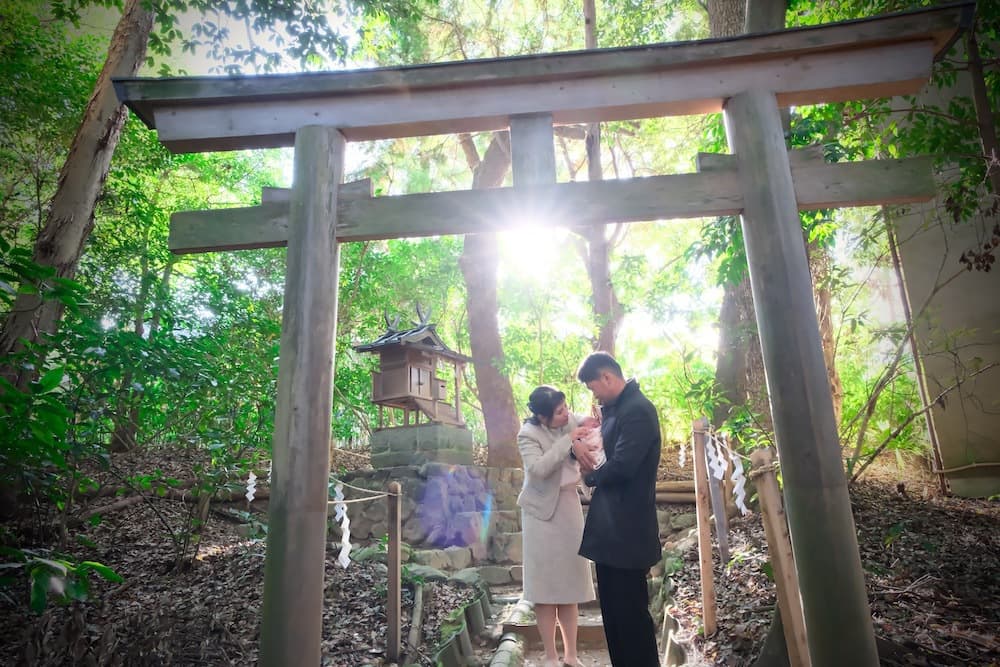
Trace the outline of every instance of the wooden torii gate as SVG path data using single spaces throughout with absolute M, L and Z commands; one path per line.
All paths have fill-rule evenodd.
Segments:
M 798 210 L 927 200 L 934 192 L 929 159 L 827 164 L 787 152 L 779 116 L 780 107 L 915 93 L 929 78 L 932 63 L 971 22 L 974 4 L 962 3 L 918 12 L 736 38 L 406 67 L 292 75 L 116 80 L 117 95 L 175 152 L 204 151 L 295 145 L 293 189 L 268 192 L 261 206 L 174 214 L 169 247 L 179 253 L 288 245 L 274 444 L 274 471 L 266 562 L 260 664 L 288 666 L 319 665 L 327 514 L 328 455 L 339 242 L 507 229 L 520 212 L 556 226 L 741 214 L 748 261 L 812 661 L 815 666 L 877 665 L 876 649 L 816 318 Z M 596 182 L 556 183 L 552 125 L 716 112 L 723 110 L 732 156 L 704 157 L 700 173 Z M 510 129 L 514 187 L 374 198 L 367 182 L 341 185 L 345 141 Z

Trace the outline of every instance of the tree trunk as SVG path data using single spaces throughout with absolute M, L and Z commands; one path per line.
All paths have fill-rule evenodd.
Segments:
M 607 226 L 602 224 L 585 229 L 580 233 L 587 243 L 586 266 L 592 292 L 592 310 L 597 328 L 597 335 L 594 345 L 594 350 L 602 350 L 614 355 L 617 335 L 624 313 L 616 297 L 611 277 L 609 256 L 611 245 L 606 234 Z M 599 122 L 587 125 L 585 142 L 589 182 L 604 180 L 600 153 L 601 141 L 601 130 Z M 597 49 L 596 30 L 596 12 L 594 0 L 584 0 L 585 44 L 587 49 Z
M 994 196 L 1000 196 L 1000 170 L 996 162 L 1000 157 L 1000 145 L 997 138 L 996 125 L 991 107 L 983 69 L 983 65 L 976 34 L 976 25 L 968 33 L 968 41 L 967 46 L 969 62 L 969 73 L 972 86 L 974 107 L 976 112 L 977 125 L 983 150 L 988 166 L 988 177 Z
M 713 427 L 717 428 L 729 418 L 732 407 L 744 405 L 747 388 L 746 383 L 747 379 L 745 345 L 742 339 L 747 335 L 742 329 L 743 323 L 739 301 L 739 290 L 746 284 L 745 280 L 735 284 L 730 283 L 724 284 L 724 292 L 719 319 L 719 339 L 715 382 L 720 393 L 713 412 L 712 421 Z
M 132 370 L 125 372 L 120 389 L 122 398 L 119 404 L 109 447 L 112 452 L 130 451 L 138 446 L 137 437 L 141 414 L 142 394 L 133 391 L 130 386 L 137 380 Z M 176 256 L 172 255 L 163 269 L 162 278 L 156 288 L 148 332 L 149 340 L 156 336 L 169 288 L 169 284 Z M 144 258 L 140 293 L 134 310 L 135 314 L 134 331 L 139 337 L 146 335 L 145 322 L 146 308 L 155 278 L 148 270 L 148 258 Z
M 497 241 L 495 233 L 466 234 L 460 265 L 466 285 L 471 355 L 487 434 L 487 465 L 494 467 L 517 467 L 520 462 L 516 441 L 519 425 L 511 384 L 503 372 L 504 354 L 499 332 L 496 277 L 498 264 Z M 473 173 L 473 189 L 482 189 L 500 186 L 510 165 L 509 135 L 505 132 L 495 134 L 481 162 L 470 136 L 462 137 L 463 147 Z
M 827 248 L 814 244 L 807 244 L 807 249 L 813 288 L 816 311 L 834 408 L 836 423 L 840 425 L 843 396 L 843 388 L 836 365 L 836 342 L 832 311 L 832 293 L 830 282 L 832 258 Z
M 706 5 L 709 21 L 709 27 L 710 37 L 717 38 L 735 36 L 743 33 L 746 13 L 746 0 L 709 0 Z
M 85 243 L 93 227 L 96 200 L 103 187 L 126 115 L 126 108 L 119 103 L 112 86 L 112 77 L 133 77 L 144 60 L 149 35 L 153 24 L 153 13 L 143 8 L 143 0 L 128 0 L 112 37 L 107 57 L 59 177 L 59 184 L 44 225 L 35 242 L 33 258 L 37 264 L 54 268 L 56 277 L 74 278 Z M 0 375 L 24 388 L 32 379 L 32 375 L 10 364 L 10 355 L 24 349 L 26 341 L 35 342 L 55 332 L 63 314 L 63 305 L 57 300 L 44 301 L 36 294 L 20 293 L 0 332 L 0 355 L 4 360 Z
M 770 404 L 767 387 L 762 350 L 755 313 L 755 306 L 749 277 L 745 277 L 741 282 L 737 291 L 737 301 L 740 311 L 740 330 L 746 356 L 746 403 L 755 417 L 755 428 L 767 433 L 773 432 Z
M 739 283 L 725 283 L 719 323 L 719 341 L 715 381 L 720 397 L 713 414 L 713 426 L 718 427 L 729 417 L 733 409 L 746 405 L 749 390 L 748 377 L 759 373 L 751 373 L 748 367 L 750 349 L 759 346 L 753 314 L 753 303 L 748 279 L 745 275 Z M 745 2 L 738 0 L 710 0 L 706 6 L 709 18 L 710 37 L 717 38 L 733 36 L 743 33 L 745 18 Z

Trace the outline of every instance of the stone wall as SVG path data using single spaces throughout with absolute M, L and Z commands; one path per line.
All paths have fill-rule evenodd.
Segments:
M 937 436 L 941 457 L 953 494 L 968 497 L 986 497 L 1000 493 L 1000 418 L 996 415 L 1000 399 L 1000 367 L 972 376 L 974 372 L 1000 362 L 1000 299 L 996 298 L 997 285 L 996 272 L 964 271 L 959 258 L 972 248 L 982 251 L 991 240 L 991 229 L 998 219 L 992 208 L 999 193 L 981 192 L 982 209 L 957 225 L 952 217 L 946 183 L 958 176 L 957 165 L 949 165 L 936 173 L 942 185 L 934 201 L 907 206 L 906 214 L 888 217 L 895 230 L 906 294 L 914 319 L 913 328 L 926 389 L 925 401 L 933 406 L 927 416 L 927 425 Z M 929 85 L 917 96 L 918 103 L 929 103 L 946 110 L 959 98 L 971 99 L 972 87 L 969 72 L 960 69 L 948 89 Z M 902 112 L 893 120 L 906 129 L 913 121 Z M 914 103 L 896 98 L 902 108 L 909 109 Z M 938 395 L 951 386 L 956 388 L 938 401 Z M 960 44 L 954 57 L 965 58 Z M 959 271 L 961 275 L 944 280 Z
M 378 469 L 400 466 L 417 466 L 429 462 L 438 462 L 454 464 L 471 465 L 473 461 L 474 440 L 471 432 L 464 427 L 438 423 L 428 423 L 419 425 L 381 429 L 374 432 L 370 438 L 372 466 Z
M 391 481 L 400 482 L 403 494 L 401 508 L 403 541 L 415 549 L 442 549 L 453 546 L 469 548 L 474 560 L 478 562 L 504 560 L 506 551 L 500 548 L 513 541 L 511 534 L 520 532 L 520 514 L 515 502 L 522 485 L 523 473 L 520 469 L 496 468 L 430 462 L 417 466 L 400 466 L 369 471 L 356 471 L 348 474 L 342 481 L 357 487 L 383 492 Z M 364 542 L 382 537 L 387 531 L 387 500 L 381 499 L 369 502 L 348 504 L 352 542 Z M 364 493 L 345 487 L 344 494 L 347 499 L 363 497 Z M 331 521 L 332 537 L 339 539 L 340 529 Z

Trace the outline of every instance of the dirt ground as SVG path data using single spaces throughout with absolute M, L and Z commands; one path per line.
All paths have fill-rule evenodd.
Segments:
M 1000 666 L 1000 502 L 946 497 L 939 494 L 937 480 L 917 461 L 887 457 L 877 462 L 851 489 L 852 504 L 876 635 L 895 645 L 898 655 L 882 665 L 969 666 Z M 675 576 L 675 606 L 669 611 L 681 625 L 678 638 L 689 653 L 689 664 L 751 665 L 769 627 L 774 601 L 774 587 L 766 573 L 766 542 L 758 514 L 734 520 L 730 531 L 731 561 L 722 565 L 716 551 L 714 569 L 718 607 L 718 632 L 707 640 L 700 633 L 701 602 L 696 551 L 689 552 L 684 569 Z
M 247 511 L 246 503 L 215 507 L 201 533 L 198 554 L 190 567 L 177 569 L 177 535 L 191 513 L 191 502 L 150 493 L 145 501 L 70 529 L 67 550 L 75 559 L 104 562 L 125 578 L 119 585 L 94 577 L 89 601 L 64 607 L 50 606 L 40 617 L 27 610 L 27 586 L 0 588 L 0 652 L 6 665 L 244 665 L 256 662 L 265 547 L 259 523 L 243 523 L 226 516 L 226 511 Z M 941 497 L 934 478 L 909 461 L 903 467 L 891 456 L 875 465 L 851 491 L 876 634 L 905 649 L 895 665 L 1000 665 L 1000 502 Z M 669 610 L 681 623 L 678 638 L 689 652 L 689 664 L 749 665 L 767 629 L 774 601 L 773 588 L 765 573 L 765 539 L 756 515 L 734 521 L 730 538 L 734 553 L 730 563 L 715 563 L 719 632 L 707 639 L 699 635 L 700 605 L 696 553 L 690 553 L 685 568 L 675 576 L 675 605 Z M 384 566 L 376 562 L 355 563 L 346 571 L 335 563 L 336 551 L 331 551 L 327 566 L 323 648 L 325 665 L 380 664 L 385 647 Z M 105 484 L 158 470 L 160 478 L 186 479 L 200 461 L 190 452 L 178 451 L 119 457 Z M 439 584 L 429 608 L 423 634 L 425 647 L 435 644 L 445 615 L 473 595 L 468 589 Z M 0 536 L 6 544 L 19 536 L 21 546 L 40 550 L 51 546 L 56 536 L 36 520 L 0 526 Z M 677 448 L 665 450 L 661 479 L 691 478 L 689 459 L 685 470 L 677 464 Z M 333 470 L 365 467 L 364 454 L 334 453 Z M 580 655 L 588 667 L 608 664 L 606 652 L 589 650 Z M 255 501 L 243 517 L 262 517 L 263 503 Z M 91 506 L 118 501 L 112 496 L 92 499 Z M 408 624 L 410 594 L 404 596 L 404 618 Z M 538 661 L 529 653 L 527 665 Z

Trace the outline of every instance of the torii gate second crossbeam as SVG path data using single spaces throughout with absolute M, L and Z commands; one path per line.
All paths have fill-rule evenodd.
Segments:
M 259 208 L 176 214 L 171 224 L 171 249 L 182 252 L 288 245 L 274 446 L 274 470 L 266 564 L 260 665 L 317 665 L 320 659 L 331 398 L 339 241 L 497 230 L 504 210 L 539 206 L 558 225 L 740 213 L 747 254 L 812 663 L 818 667 L 877 665 L 878 661 L 797 211 L 802 208 L 917 201 L 933 196 L 929 163 L 919 160 L 827 165 L 786 152 L 779 107 L 914 93 L 928 80 L 932 63 L 970 23 L 975 5 L 965 3 L 872 19 L 726 39 L 420 66 L 285 76 L 116 80 L 117 93 L 175 151 L 200 151 L 295 144 L 294 184 L 290 192 L 273 191 Z M 597 183 L 556 184 L 552 123 L 572 123 L 712 112 L 723 109 L 733 157 L 706 157 L 701 173 Z M 345 141 L 510 128 L 514 187 L 493 191 L 374 197 L 364 184 L 341 186 Z

